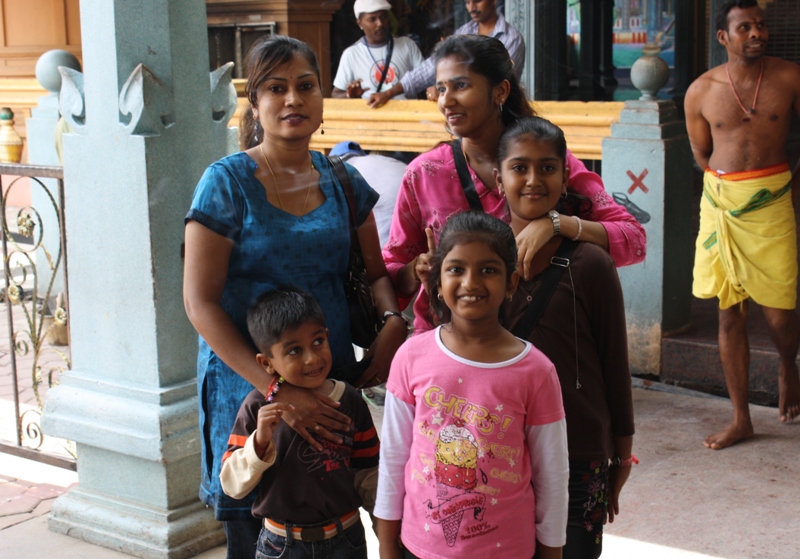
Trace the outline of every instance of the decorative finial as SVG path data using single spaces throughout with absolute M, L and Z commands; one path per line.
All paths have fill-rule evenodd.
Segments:
M 646 101 L 653 101 L 657 100 L 657 92 L 666 85 L 669 79 L 669 69 L 668 65 L 664 60 L 657 56 L 652 56 L 645 55 L 636 60 L 631 69 L 631 80 L 634 86 L 643 93 L 639 100 Z

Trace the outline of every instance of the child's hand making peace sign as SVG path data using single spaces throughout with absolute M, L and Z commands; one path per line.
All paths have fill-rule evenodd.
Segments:
M 413 272 L 418 281 L 422 283 L 427 292 L 427 282 L 431 269 L 431 263 L 436 251 L 436 246 L 435 237 L 432 229 L 429 226 L 425 231 L 427 239 L 428 252 L 418 255 L 414 261 Z

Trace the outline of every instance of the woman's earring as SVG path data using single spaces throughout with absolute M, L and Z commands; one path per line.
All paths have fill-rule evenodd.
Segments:
M 566 189 L 562 192 L 561 197 L 562 199 L 566 199 L 568 195 Z
M 511 293 L 508 297 L 508 301 L 511 302 L 513 301 L 513 293 Z
M 324 118 L 321 122 L 320 133 L 322 135 L 326 134 L 325 133 L 324 128 Z
M 440 301 L 443 300 L 443 297 L 441 292 L 438 292 L 437 297 Z
M 499 113 L 501 116 L 502 118 L 503 110 L 503 104 L 501 103 L 498 107 Z
M 260 122 L 256 119 L 254 129 L 255 127 L 254 134 L 254 140 L 256 144 L 259 142 L 259 131 L 261 127 Z

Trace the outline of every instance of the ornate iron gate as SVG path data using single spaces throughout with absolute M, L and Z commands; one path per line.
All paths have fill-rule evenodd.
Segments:
M 0 451 L 75 470 L 74 449 L 71 442 L 45 438 L 39 425 L 46 391 L 57 384 L 61 372 L 70 368 L 68 313 L 67 255 L 64 220 L 63 168 L 37 165 L 0 164 L 2 238 L 5 290 L 2 295 L 6 305 L 0 309 L 6 313 L 8 334 L 5 340 L 0 335 L 0 378 L 11 379 L 10 387 L 6 379 L 0 386 L 0 400 L 12 396 L 15 432 L 10 438 L 5 430 L 0 435 Z M 23 187 L 29 181 L 32 203 L 23 207 L 11 206 L 12 195 Z M 6 400 L 0 412 L 4 417 L 12 413 Z

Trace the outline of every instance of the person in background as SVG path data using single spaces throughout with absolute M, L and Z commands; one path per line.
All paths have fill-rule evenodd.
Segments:
M 750 351 L 746 327 L 749 299 L 761 305 L 779 354 L 779 421 L 790 422 L 800 414 L 800 379 L 796 362 L 800 340 L 800 322 L 796 313 L 797 275 L 796 197 L 800 186 L 800 167 L 790 170 L 786 146 L 793 113 L 800 116 L 800 65 L 765 55 L 769 34 L 762 9 L 755 0 L 731 0 L 721 4 L 716 21 L 718 42 L 726 48 L 728 61 L 702 74 L 687 90 L 685 102 L 687 132 L 696 163 L 705 173 L 694 269 L 693 296 L 719 299 L 719 348 L 724 375 L 733 408 L 732 423 L 705 438 L 705 446 L 716 451 L 753 436 L 754 432 L 749 410 L 749 373 Z
M 501 41 L 506 48 L 513 64 L 513 73 L 519 79 L 524 68 L 525 52 L 525 43 L 521 35 L 514 27 L 507 23 L 503 15 L 497 12 L 496 0 L 466 0 L 466 6 L 472 20 L 455 31 L 454 35 L 480 35 L 494 37 Z M 368 105 L 374 108 L 380 107 L 393 98 L 415 98 L 425 91 L 427 100 L 436 101 L 439 95 L 434 86 L 436 79 L 436 63 L 432 55 L 422 65 L 407 73 L 391 88 L 372 96 Z
M 387 0 L 355 0 L 354 11 L 358 25 L 364 32 L 364 36 L 343 52 L 333 84 L 332 98 L 363 98 L 369 100 L 369 104 L 373 103 L 372 98 L 382 91 L 392 88 L 405 74 L 423 63 L 423 56 L 414 41 L 407 37 L 392 37 L 389 14 L 391 6 Z
M 380 197 L 373 210 L 378 229 L 381 246 L 385 245 L 388 240 L 394 206 L 403 176 L 406 169 L 406 164 L 394 158 L 374 153 L 366 153 L 357 142 L 347 141 L 338 144 L 331 149 L 330 154 L 339 156 L 359 171 L 370 186 L 379 193 Z

